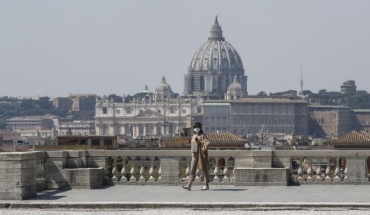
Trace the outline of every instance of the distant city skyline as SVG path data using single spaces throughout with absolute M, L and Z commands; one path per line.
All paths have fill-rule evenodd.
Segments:
M 29 2 L 4 0 L 0 2 L 0 71 L 1 77 L 0 96 L 13 96 L 28 97 L 47 96 L 51 97 L 66 96 L 72 93 L 92 93 L 98 95 L 116 94 L 121 96 L 141 92 L 146 84 L 152 92 L 160 82 L 163 74 L 174 92 L 182 94 L 184 90 L 184 78 L 194 53 L 207 39 L 215 17 L 217 14 L 226 41 L 230 42 L 240 54 L 248 80 L 248 92 L 251 96 L 261 91 L 270 92 L 279 92 L 289 90 L 300 90 L 301 65 L 303 65 L 304 88 L 317 93 L 321 88 L 330 91 L 340 91 L 340 85 L 347 80 L 355 80 L 358 90 L 370 91 L 368 83 L 370 67 L 370 30 L 368 26 L 370 1 L 274 1 L 270 0 L 264 1 L 194 1 L 111 1 L 105 2 L 88 0 L 55 2 L 40 0 Z

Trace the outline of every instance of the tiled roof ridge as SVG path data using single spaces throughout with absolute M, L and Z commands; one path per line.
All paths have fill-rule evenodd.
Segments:
M 229 132 L 224 132 L 226 133 L 208 133 L 207 136 L 210 142 L 244 142 L 247 140 L 243 138 Z
M 352 132 L 350 132 L 339 137 L 338 139 L 330 141 L 334 144 L 338 144 L 353 143 L 369 143 L 370 145 L 370 135 L 364 132 L 350 131 Z

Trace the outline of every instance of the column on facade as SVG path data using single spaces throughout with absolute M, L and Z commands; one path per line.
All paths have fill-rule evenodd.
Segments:
M 136 127 L 136 133 L 137 135 L 135 136 L 140 136 L 141 135 L 140 130 L 140 124 L 137 124 Z
M 136 137 L 136 125 L 135 124 L 131 124 L 132 136 L 132 137 Z
M 161 126 L 161 135 L 164 135 L 165 133 L 165 125 L 163 123 Z
M 153 135 L 158 135 L 157 132 L 157 124 L 153 124 Z
M 165 134 L 168 135 L 170 134 L 170 128 L 171 124 L 168 124 L 165 128 Z
M 176 123 L 176 127 L 175 125 L 176 130 L 175 132 L 177 136 L 178 135 L 180 131 L 179 130 L 179 124 Z
M 143 124 L 143 136 L 147 136 L 147 124 Z
M 125 134 L 126 134 L 126 124 L 123 124 L 122 127 L 122 133 Z

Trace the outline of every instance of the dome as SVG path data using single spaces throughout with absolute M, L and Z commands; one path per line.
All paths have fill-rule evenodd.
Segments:
M 169 99 L 173 98 L 173 93 L 171 88 L 169 84 L 166 83 L 166 80 L 164 76 L 163 75 L 161 83 L 157 85 L 156 90 L 155 88 L 154 99 L 156 100 L 160 100 Z
M 238 84 L 237 78 L 238 77 L 234 76 L 233 83 L 231 84 L 230 85 L 227 89 L 227 91 L 233 93 L 231 92 L 235 92 L 242 91 L 242 87 L 241 86 L 239 82 Z
M 161 83 L 157 85 L 156 90 L 155 88 L 155 92 L 172 92 L 172 90 L 169 84 L 166 83 L 166 80 L 164 76 L 163 75 Z
M 215 21 L 211 28 L 210 35 L 205 43 L 199 47 L 193 56 L 187 73 L 184 77 L 184 95 L 190 97 L 196 97 L 200 96 L 206 99 L 223 99 L 228 88 L 233 81 L 235 75 L 243 94 L 247 94 L 247 77 L 244 72 L 242 61 L 238 53 L 232 45 L 226 41 L 223 36 L 223 32 L 216 16 Z
M 222 30 L 219 24 L 216 16 L 215 22 L 211 30 L 211 35 L 208 39 L 208 41 L 201 45 L 195 53 L 191 61 L 190 70 L 196 70 L 194 71 L 205 70 L 233 69 L 241 69 L 244 73 L 242 61 L 240 57 L 235 48 L 229 43 L 225 39 L 222 35 Z
M 145 94 L 149 94 L 153 93 L 149 90 L 147 85 L 146 84 L 144 90 L 143 90 L 139 93 Z

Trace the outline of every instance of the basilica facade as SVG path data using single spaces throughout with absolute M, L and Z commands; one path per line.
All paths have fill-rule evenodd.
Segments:
M 113 135 L 124 134 L 130 137 L 135 138 L 142 136 L 158 137 L 178 135 L 184 130 L 182 129 L 191 127 L 191 123 L 194 113 L 201 114 L 202 108 L 198 104 L 198 99 L 180 98 L 174 98 L 172 89 L 163 76 L 161 81 L 157 86 L 154 92 L 152 94 L 147 88 L 142 92 L 147 92 L 147 96 L 127 102 L 115 102 L 105 97 L 96 102 L 95 126 L 96 134 L 99 135 Z

